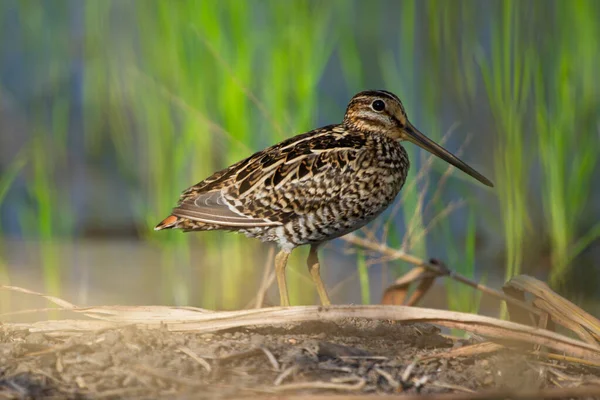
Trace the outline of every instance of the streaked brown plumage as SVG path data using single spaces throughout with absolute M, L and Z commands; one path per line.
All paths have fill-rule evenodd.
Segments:
M 289 305 L 285 276 L 285 266 L 289 255 L 296 246 L 311 244 L 308 266 L 322 303 L 327 306 L 330 302 L 320 277 L 317 250 L 319 244 L 358 229 L 372 220 L 390 205 L 404 184 L 409 167 L 407 154 L 400 141 L 409 140 L 451 163 L 487 185 L 492 186 L 491 182 L 416 130 L 408 120 L 401 102 L 393 93 L 379 90 L 361 92 L 353 97 L 348 106 L 342 123 L 321 128 L 293 137 L 259 152 L 213 175 L 183 192 L 171 215 L 156 226 L 156 230 L 178 228 L 186 231 L 223 230 L 238 231 L 266 242 L 276 242 L 281 249 L 276 258 L 276 271 L 282 305 Z

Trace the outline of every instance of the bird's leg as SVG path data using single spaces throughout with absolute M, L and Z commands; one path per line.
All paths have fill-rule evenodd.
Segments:
M 320 266 L 318 258 L 318 245 L 311 245 L 309 255 L 307 261 L 308 269 L 315 285 L 322 304 L 326 306 L 331 304 L 330 300 L 320 276 Z
M 275 258 L 275 271 L 279 290 L 280 296 L 280 306 L 290 306 L 285 273 L 285 269 L 290 252 L 284 249 L 281 249 Z

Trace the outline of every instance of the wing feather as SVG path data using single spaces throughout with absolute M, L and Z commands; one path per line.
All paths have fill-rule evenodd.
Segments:
M 280 225 L 280 222 L 271 221 L 265 218 L 253 218 L 234 211 L 235 209 L 229 205 L 220 191 L 205 193 L 200 194 L 194 198 L 189 198 L 182 201 L 173 211 L 172 215 L 210 224 L 216 224 L 229 227 L 255 227 Z
M 300 215 L 325 206 L 336 193 L 322 188 L 325 182 L 334 183 L 338 181 L 353 182 L 355 171 L 355 161 L 368 145 L 368 138 L 364 135 L 346 131 L 337 126 L 330 126 L 291 138 L 255 154 L 213 175 L 182 193 L 178 206 L 174 208 L 172 214 L 178 217 L 229 228 L 239 228 L 264 227 L 281 225 Z

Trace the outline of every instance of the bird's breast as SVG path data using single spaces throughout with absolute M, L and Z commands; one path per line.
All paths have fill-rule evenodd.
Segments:
M 263 240 L 275 240 L 282 246 L 290 248 L 305 244 L 323 242 L 343 235 L 360 228 L 381 214 L 394 200 L 405 182 L 409 166 L 407 153 L 400 144 L 390 139 L 382 141 L 360 151 L 356 158 L 341 170 L 333 169 L 313 179 L 306 180 L 303 185 L 296 185 L 294 190 L 286 191 L 282 194 L 294 215 L 292 219 L 280 226 L 261 231 L 265 236 Z

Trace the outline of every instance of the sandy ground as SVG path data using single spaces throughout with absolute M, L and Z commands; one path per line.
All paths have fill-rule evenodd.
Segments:
M 469 343 L 442 335 L 437 327 L 425 324 L 406 324 L 358 320 L 348 320 L 338 323 L 313 322 L 276 327 L 248 328 L 205 334 L 168 332 L 164 329 L 147 330 L 132 326 L 84 334 L 64 333 L 58 337 L 0 325 L 0 398 L 116 398 L 166 398 L 197 399 L 270 396 L 297 394 L 389 394 L 402 392 L 407 394 L 458 393 L 488 389 L 509 388 L 513 390 L 579 385 L 588 380 L 597 380 L 600 372 L 590 367 L 568 366 L 540 360 L 508 350 L 469 358 L 441 359 L 439 355 Z

